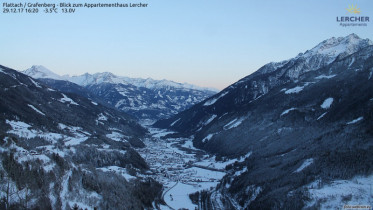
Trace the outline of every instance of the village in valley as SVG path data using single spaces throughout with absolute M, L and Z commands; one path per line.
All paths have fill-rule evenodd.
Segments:
M 189 198 L 189 195 L 198 191 L 211 189 L 215 187 L 225 174 L 225 166 L 234 163 L 236 159 L 223 162 L 216 162 L 215 156 L 208 155 L 204 152 L 194 147 L 190 138 L 165 138 L 166 135 L 172 133 L 165 130 L 150 128 L 150 130 L 152 137 L 145 140 L 146 147 L 138 150 L 138 151 L 148 164 L 150 168 L 148 175 L 164 185 L 165 186 L 163 197 L 168 206 L 160 206 L 164 209 L 174 208 L 175 209 L 183 208 L 194 209 L 198 205 L 194 205 Z

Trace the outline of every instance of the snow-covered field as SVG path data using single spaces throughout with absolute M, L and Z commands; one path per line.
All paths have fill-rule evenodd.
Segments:
M 128 181 L 132 179 L 136 179 L 136 177 L 129 175 L 126 169 L 124 168 L 123 168 L 116 166 L 109 166 L 105 167 L 99 168 L 98 169 L 103 171 L 106 172 L 110 172 L 114 173 L 119 174 L 122 176 Z
M 189 198 L 188 194 L 191 194 L 197 191 L 199 191 L 203 189 L 209 189 L 216 186 L 216 182 L 202 182 L 198 184 L 186 184 L 178 182 L 179 183 L 173 183 L 174 187 L 165 194 L 164 197 L 165 202 L 170 206 L 175 209 L 185 208 L 188 209 L 193 210 L 198 205 L 194 205 Z
M 373 195 L 373 191 L 372 187 L 373 183 L 373 175 L 367 177 L 363 177 L 357 176 L 350 180 L 336 180 L 329 184 L 322 187 L 318 187 L 318 181 L 313 183 L 308 186 L 311 199 L 306 206 L 311 206 L 318 202 L 320 203 L 320 209 L 343 209 L 345 205 L 352 205 L 350 206 L 358 205 L 362 206 L 371 205 L 370 209 L 372 209 Z

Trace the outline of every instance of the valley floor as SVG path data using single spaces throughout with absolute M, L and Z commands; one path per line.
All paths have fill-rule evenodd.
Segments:
M 148 128 L 152 134 L 152 138 L 145 140 L 146 147 L 137 150 L 149 165 L 151 169 L 151 174 L 150 176 L 164 185 L 164 189 L 163 196 L 164 200 L 167 204 L 167 206 L 160 206 L 161 209 L 177 209 L 181 208 L 194 209 L 198 206 L 193 204 L 189 198 L 189 194 L 199 191 L 214 188 L 225 174 L 225 166 L 231 164 L 237 160 L 235 159 L 224 162 L 216 162 L 214 156 L 210 156 L 200 150 L 193 147 L 192 140 L 187 138 L 172 138 L 160 139 L 164 136 L 173 132 L 151 128 Z

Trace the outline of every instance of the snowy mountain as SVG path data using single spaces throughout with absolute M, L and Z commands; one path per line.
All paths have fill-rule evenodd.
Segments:
M 71 209 L 75 207 L 93 209 L 137 209 L 152 208 L 155 202 L 160 199 L 161 185 L 153 180 L 145 177 L 149 169 L 147 164 L 134 148 L 140 148 L 145 146 L 142 140 L 148 135 L 146 130 L 128 115 L 115 109 L 111 109 L 101 105 L 93 100 L 73 94 L 63 93 L 48 87 L 30 77 L 0 65 L 0 168 L 0 193 L 3 199 L 0 203 L 0 209 Z M 51 73 L 44 71 L 47 75 Z
M 215 89 L 203 88 L 188 84 L 183 84 L 165 80 L 160 80 L 120 77 L 108 72 L 92 74 L 87 73 L 80 76 L 59 76 L 41 66 L 34 66 L 29 69 L 22 72 L 36 79 L 40 79 L 50 86 L 63 92 L 68 92 L 91 97 L 118 109 L 127 112 L 140 119 L 146 119 L 155 120 L 169 117 L 203 100 L 216 93 Z M 85 89 L 85 91 L 79 90 L 72 83 L 77 84 Z M 49 79 L 60 80 L 54 81 Z
M 158 121 L 155 126 L 162 128 L 168 128 L 178 132 L 183 136 L 194 136 L 193 145 L 216 155 L 233 158 L 245 155 L 245 160 L 227 167 L 228 173 L 216 190 L 195 195 L 201 199 L 205 209 L 271 209 L 336 208 L 341 204 L 362 203 L 368 201 L 371 196 L 361 184 L 352 184 L 353 180 L 372 181 L 373 167 L 373 90 L 373 46 L 370 40 L 360 38 L 354 34 L 344 37 L 327 39 L 312 49 L 300 54 L 294 58 L 281 62 L 267 64 L 254 73 L 242 79 L 215 95 L 168 119 Z M 346 185 L 356 187 L 361 193 L 357 197 L 353 190 L 346 190 L 344 194 L 340 192 L 340 188 Z
M 293 92 L 301 91 L 305 86 L 298 82 L 306 74 L 327 66 L 338 59 L 342 59 L 367 47 L 373 45 L 372 41 L 368 39 L 361 39 L 355 34 L 348 35 L 350 36 L 329 39 L 322 42 L 312 49 L 300 54 L 294 58 L 280 62 L 266 64 L 257 71 L 233 84 L 215 95 L 198 104 L 190 109 L 171 118 L 159 121 L 155 124 L 160 127 L 168 127 L 172 124 L 172 128 L 180 132 L 191 134 L 200 129 L 204 124 L 207 119 L 201 119 L 202 115 L 198 113 L 210 113 L 213 117 L 214 113 L 218 117 L 229 112 L 234 112 L 264 96 L 271 90 L 287 84 L 299 84 L 294 90 L 288 90 L 288 92 L 295 91 Z M 187 117 L 186 121 L 180 120 L 176 123 L 173 123 L 180 118 L 180 116 L 185 114 L 192 114 L 193 118 Z M 320 75 L 320 79 L 331 77 L 326 75 Z
M 132 78 L 120 76 L 117 76 L 109 72 L 99 73 L 91 74 L 87 73 L 79 76 L 63 77 L 66 78 L 64 79 L 77 84 L 83 86 L 95 85 L 103 83 L 133 85 L 137 87 L 142 87 L 150 89 L 161 89 L 168 88 L 187 89 L 216 92 L 218 90 L 211 88 L 204 88 L 189 84 L 185 83 L 179 83 L 167 80 L 156 80 L 149 78 L 145 79 L 139 78 Z
M 252 75 L 265 74 L 278 70 L 283 67 L 288 68 L 287 76 L 292 79 L 296 79 L 302 74 L 306 72 L 318 69 L 329 64 L 334 61 L 337 57 L 342 58 L 352 54 L 360 50 L 361 49 L 373 44 L 372 40 L 366 39 L 360 39 L 356 34 L 352 34 L 345 37 L 341 37 L 337 38 L 333 37 L 324 41 L 320 43 L 312 49 L 300 54 L 294 58 L 280 62 L 274 63 L 270 63 L 264 66 Z
M 48 69 L 43 66 L 39 65 L 35 65 L 30 68 L 22 72 L 23 73 L 27 75 L 31 76 L 34 78 L 40 79 L 41 78 L 48 78 L 58 80 L 64 80 L 64 77 L 62 77 L 54 73 Z

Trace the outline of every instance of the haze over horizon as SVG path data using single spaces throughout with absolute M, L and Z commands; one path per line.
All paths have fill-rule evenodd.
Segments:
M 346 15 L 346 9 L 352 2 L 345 0 L 341 1 L 333 0 L 326 2 L 320 0 L 309 2 L 294 2 L 289 0 L 265 2 L 256 2 L 240 0 L 232 4 L 222 0 L 200 2 L 195 0 L 177 1 L 167 0 L 163 1 L 143 1 L 150 5 L 146 8 L 101 8 L 97 9 L 77 8 L 76 14 L 3 14 L 0 22 L 5 29 L 0 35 L 2 64 L 18 70 L 24 70 L 34 65 L 42 65 L 60 75 L 80 75 L 85 73 L 110 72 L 116 75 L 137 78 L 167 79 L 172 81 L 222 89 L 257 70 L 265 64 L 289 59 L 315 46 L 326 38 L 346 36 L 355 32 L 359 37 L 372 39 L 373 31 L 371 25 L 364 27 L 342 27 L 336 21 L 336 17 Z M 366 0 L 360 0 L 357 4 L 361 11 L 360 15 L 373 17 L 373 2 Z M 47 0 L 46 3 L 57 3 L 52 0 Z

